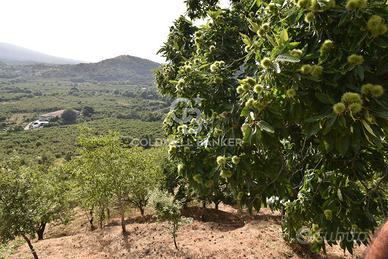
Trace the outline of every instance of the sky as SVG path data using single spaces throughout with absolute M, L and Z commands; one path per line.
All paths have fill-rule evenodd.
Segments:
M 97 62 L 101 60 L 126 54 L 149 59 L 159 62 L 164 62 L 163 58 L 156 55 L 157 50 L 161 47 L 167 36 L 173 21 L 185 11 L 184 0 L 0 0 L 0 42 L 8 43 L 33 50 L 60 57 L 69 58 L 85 62 Z

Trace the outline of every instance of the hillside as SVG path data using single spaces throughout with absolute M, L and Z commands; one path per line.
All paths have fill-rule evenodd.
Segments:
M 69 79 L 80 82 L 87 81 L 107 82 L 122 81 L 130 81 L 131 84 L 137 84 L 148 85 L 153 84 L 154 79 L 153 72 L 160 64 L 148 60 L 126 55 L 122 55 L 115 58 L 109 59 L 96 63 L 83 63 L 75 65 L 68 65 L 55 67 L 54 69 L 42 73 L 42 78 L 58 78 Z
M 32 64 L 36 63 L 59 64 L 75 64 L 79 63 L 79 61 L 68 59 L 53 56 L 34 51 L 7 43 L 0 43 L 0 61 L 9 64 Z
M 125 82 L 132 85 L 144 85 L 149 86 L 154 84 L 154 78 L 153 71 L 160 65 L 157 63 L 152 61 L 131 56 L 120 56 L 115 58 L 104 60 L 97 63 L 84 63 L 72 65 L 57 65 L 41 64 L 19 65 L 4 65 L 0 66 L 0 80 L 25 81 L 56 80 L 58 81 L 85 82 Z
M 88 219 L 84 213 L 78 212 L 70 225 L 53 225 L 49 226 L 45 240 L 34 242 L 34 246 L 41 258 L 77 258 L 81 259 L 116 258 L 271 258 L 275 259 L 321 258 L 335 259 L 344 258 L 361 258 L 365 248 L 361 246 L 355 250 L 354 255 L 344 254 L 339 247 L 328 247 L 327 256 L 311 254 L 308 250 L 300 247 L 288 245 L 283 239 L 281 230 L 280 215 L 264 208 L 260 213 L 254 216 L 250 216 L 245 213 L 239 214 L 236 209 L 228 206 L 222 206 L 220 211 L 195 207 L 187 208 L 183 213 L 188 217 L 193 217 L 192 223 L 183 225 L 178 233 L 178 245 L 180 250 L 175 250 L 167 224 L 157 222 L 149 213 L 145 223 L 138 213 L 131 213 L 130 218 L 127 222 L 128 234 L 123 236 L 118 218 L 112 218 L 103 229 L 90 232 L 88 228 Z M 3 255 L 12 258 L 25 258 L 31 255 L 26 243 L 20 242 L 15 242 L 3 250 Z M 206 215 L 206 221 L 199 220 L 202 214 Z

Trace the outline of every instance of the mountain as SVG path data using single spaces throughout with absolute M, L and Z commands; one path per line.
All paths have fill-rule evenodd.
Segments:
M 0 43 L 0 61 L 9 64 L 33 64 L 37 63 L 56 64 L 75 64 L 80 63 L 79 61 L 68 59 L 47 55 L 39 52 L 34 51 L 7 43 Z
M 88 81 L 104 82 L 123 81 L 128 81 L 132 84 L 152 85 L 154 82 L 154 70 L 160 66 L 158 63 L 148 60 L 127 55 L 118 56 L 118 57 L 101 61 L 97 63 L 83 63 L 75 65 L 68 65 L 58 66 L 42 74 L 42 77 L 49 78 L 70 79 L 73 81 L 83 82 Z
M 154 70 L 160 66 L 158 63 L 148 60 L 132 56 L 125 55 L 114 58 L 105 60 L 95 63 L 84 63 L 69 65 L 41 64 L 17 65 L 7 65 L 0 63 L 0 80 L 25 81 L 36 81 L 46 79 L 61 81 L 82 82 L 106 83 L 113 82 L 125 82 L 129 84 L 149 86 L 154 85 Z

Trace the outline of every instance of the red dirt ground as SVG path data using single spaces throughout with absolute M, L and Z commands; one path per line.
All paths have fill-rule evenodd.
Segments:
M 150 215 L 145 222 L 137 215 L 132 215 L 127 227 L 128 232 L 127 236 L 122 235 L 118 219 L 113 219 L 102 230 L 88 231 L 87 218 L 78 212 L 71 224 L 67 225 L 49 226 L 45 240 L 33 243 L 41 259 L 76 258 L 82 259 L 101 258 L 227 258 L 308 258 L 362 258 L 363 248 L 357 248 L 353 256 L 346 254 L 338 247 L 328 247 L 328 256 L 314 255 L 305 250 L 291 247 L 282 238 L 280 222 L 280 216 L 264 208 L 259 214 L 251 217 L 244 213 L 240 213 L 231 207 L 221 206 L 221 210 L 206 209 L 205 215 L 203 208 L 193 207 L 189 208 L 185 211 L 186 215 L 193 217 L 192 223 L 182 226 L 179 231 L 177 240 L 180 251 L 175 250 L 171 236 L 168 231 L 166 223 L 159 223 Z M 31 257 L 27 245 L 22 245 L 11 254 L 9 258 L 22 258 Z

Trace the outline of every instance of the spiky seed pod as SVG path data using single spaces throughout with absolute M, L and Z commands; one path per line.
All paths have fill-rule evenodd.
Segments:
M 192 71 L 192 66 L 190 65 L 185 65 L 184 67 L 184 71 L 187 73 L 191 73 Z
M 270 29 L 270 24 L 269 23 L 266 23 L 262 24 L 261 28 L 265 31 L 269 31 Z
M 214 80 L 215 84 L 219 85 L 223 83 L 223 78 L 219 77 L 216 77 Z
M 361 96 L 357 93 L 351 92 L 347 92 L 345 93 L 344 93 L 341 99 L 341 103 L 342 102 L 347 105 L 348 104 L 358 103 L 361 104 L 363 103 Z
M 315 77 L 320 77 L 322 75 L 323 71 L 323 67 L 319 65 L 314 65 L 312 68 L 311 75 Z
M 276 13 L 278 9 L 276 4 L 274 3 L 270 3 L 267 7 L 267 10 L 268 8 L 269 12 L 274 13 Z
M 365 0 L 348 0 L 346 4 L 346 9 L 349 11 L 357 10 L 358 9 L 362 9 L 367 7 L 367 1 Z
M 295 57 L 299 58 L 303 55 L 303 51 L 299 49 L 295 49 L 291 51 L 290 54 L 291 55 Z
M 242 86 L 244 91 L 246 92 L 250 90 L 250 85 L 246 83 L 245 82 Z
M 252 98 L 248 99 L 248 100 L 245 104 L 246 107 L 249 108 L 253 108 L 255 103 L 255 100 Z
M 315 233 L 316 232 L 319 230 L 319 225 L 315 224 L 312 225 L 312 229 Z
M 334 47 L 334 44 L 332 40 L 325 40 L 322 45 L 320 49 L 321 53 L 324 53 L 328 51 Z
M 368 21 L 367 24 L 367 29 L 371 31 L 377 27 L 381 24 L 385 22 L 384 21 L 383 18 L 377 15 L 372 15 Z
M 170 145 L 168 151 L 169 154 L 171 155 L 176 153 L 177 149 L 178 148 L 174 145 Z
M 312 23 L 315 19 L 315 14 L 312 12 L 308 12 L 305 16 L 304 18 L 305 22 L 310 23 Z
M 233 174 L 232 171 L 228 170 L 222 170 L 220 175 L 221 177 L 226 179 L 232 177 Z
M 253 87 L 256 83 L 256 80 L 254 78 L 250 77 L 246 78 L 244 82 L 246 82 L 248 85 Z
M 307 64 L 305 65 L 303 65 L 300 70 L 301 73 L 306 75 L 311 73 L 312 71 L 312 66 Z
M 263 87 L 261 86 L 263 85 L 257 84 L 254 86 L 254 92 L 256 93 L 260 93 Z
M 333 216 L 332 210 L 328 210 L 330 209 L 326 210 L 325 209 L 324 214 L 326 219 L 330 221 L 332 220 L 332 216 Z
M 374 86 L 374 85 L 369 83 L 367 84 L 362 85 L 361 89 L 361 93 L 364 95 L 369 96 L 367 95 L 371 95 L 371 92 Z
M 286 92 L 286 96 L 289 98 L 294 98 L 296 95 L 296 90 L 292 88 L 290 90 L 289 88 Z
M 361 103 L 353 103 L 348 106 L 350 107 L 348 107 L 352 114 L 356 114 L 360 112 L 362 109 L 363 108 Z
M 178 131 L 179 132 L 185 134 L 186 133 L 188 129 L 187 125 L 181 125 L 177 127 Z
M 272 65 L 272 61 L 268 58 L 263 58 L 261 61 L 261 66 L 265 68 L 266 69 L 270 68 Z
M 267 31 L 262 28 L 260 28 L 257 32 L 258 35 L 263 37 L 264 35 L 265 37 L 266 32 Z
M 237 91 L 238 94 L 243 94 L 245 91 L 243 85 L 239 85 L 241 86 L 238 86 L 236 91 Z
M 380 97 L 384 94 L 384 90 L 383 86 L 379 85 L 374 85 L 371 89 L 371 95 L 374 97 Z
M 226 157 L 224 156 L 218 156 L 216 162 L 217 160 L 217 165 L 222 167 L 226 165 L 227 161 Z
M 372 15 L 368 21 L 367 26 L 368 31 L 370 31 L 372 35 L 372 36 L 377 37 L 382 35 L 386 33 L 387 31 L 387 27 L 384 23 L 384 22 L 383 18 L 377 15 Z
M 345 104 L 340 102 L 341 103 L 338 103 L 334 105 L 333 106 L 333 110 L 336 115 L 340 115 L 344 113 L 346 109 L 346 108 Z
M 360 65 L 364 63 L 364 57 L 360 55 L 355 54 L 351 54 L 353 55 L 348 56 L 347 60 L 349 64 L 354 65 Z
M 234 165 L 238 165 L 239 164 L 241 159 L 240 158 L 239 156 L 233 156 L 232 158 L 232 162 Z

